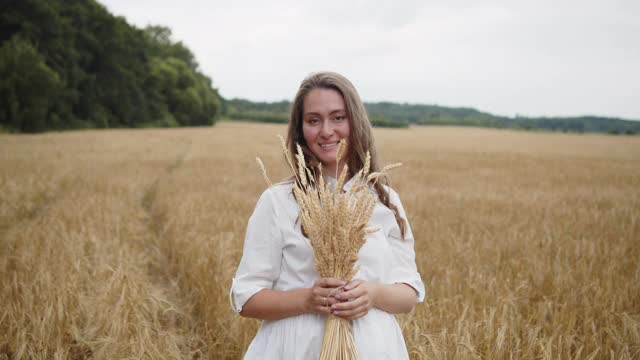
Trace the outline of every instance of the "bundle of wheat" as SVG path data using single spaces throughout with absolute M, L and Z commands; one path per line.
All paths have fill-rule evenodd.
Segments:
M 321 277 L 331 277 L 350 282 L 358 270 L 357 263 L 359 250 L 365 242 L 367 234 L 378 230 L 367 227 L 378 198 L 371 189 L 370 182 L 375 182 L 388 171 L 401 165 L 400 163 L 387 166 L 378 172 L 370 173 L 370 156 L 367 152 L 365 164 L 353 177 L 353 185 L 344 193 L 343 188 L 349 169 L 345 163 L 334 188 L 323 177 L 321 164 L 317 170 L 307 167 L 302 148 L 297 144 L 297 170 L 293 165 L 284 141 L 280 138 L 285 156 L 294 173 L 296 180 L 293 190 L 296 200 L 300 207 L 300 220 L 305 234 L 309 239 L 314 250 L 315 268 Z M 320 359 L 358 359 L 355 345 L 350 320 L 330 315 L 326 323 Z M 345 146 L 344 139 L 339 142 L 336 161 L 339 168 Z M 267 183 L 271 185 L 261 160 L 257 159 Z

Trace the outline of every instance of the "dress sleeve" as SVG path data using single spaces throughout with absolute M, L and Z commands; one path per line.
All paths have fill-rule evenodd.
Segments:
M 425 287 L 416 266 L 414 246 L 415 241 L 406 214 L 399 197 L 393 190 L 389 189 L 390 197 L 391 202 L 398 208 L 400 216 L 406 221 L 405 237 L 403 240 L 400 231 L 399 226 L 393 226 L 389 233 L 389 241 L 392 252 L 392 266 L 389 283 L 404 283 L 414 288 L 417 293 L 417 302 L 423 302 L 425 297 Z
M 275 202 L 275 197 L 271 189 L 267 189 L 261 196 L 248 222 L 243 249 L 243 254 L 230 289 L 230 303 L 234 311 L 240 312 L 245 303 L 256 293 L 264 288 L 271 289 L 275 280 L 279 277 L 282 257 L 282 237 L 277 222 L 277 216 Z

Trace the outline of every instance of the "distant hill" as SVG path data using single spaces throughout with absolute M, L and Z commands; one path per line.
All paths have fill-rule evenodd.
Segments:
M 365 106 L 373 126 L 392 127 L 407 127 L 411 124 L 422 125 L 439 125 L 468 126 L 533 130 L 541 130 L 571 132 L 594 132 L 614 134 L 640 134 L 640 121 L 636 121 L 614 118 L 591 116 L 569 117 L 505 117 L 479 111 L 473 108 L 463 107 L 459 108 L 429 105 L 387 102 L 366 102 Z M 291 103 L 287 101 L 271 102 L 255 102 L 244 99 L 230 99 L 223 104 L 223 116 L 231 119 L 264 122 L 286 123 L 288 119 Z

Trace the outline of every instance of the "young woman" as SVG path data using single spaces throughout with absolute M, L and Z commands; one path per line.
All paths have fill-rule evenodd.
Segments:
M 416 268 L 413 236 L 398 195 L 388 187 L 377 183 L 373 188 L 379 199 L 370 221 L 370 227 L 380 229 L 369 235 L 359 254 L 359 271 L 350 283 L 334 278 L 320 278 L 314 268 L 313 249 L 308 239 L 303 235 L 298 217 L 300 210 L 292 193 L 293 179 L 271 186 L 262 194 L 248 223 L 241 262 L 232 283 L 231 294 L 232 307 L 243 316 L 265 320 L 245 354 L 245 359 L 317 359 L 320 353 L 326 317 L 330 314 L 352 320 L 355 343 L 361 359 L 409 359 L 401 330 L 393 314 L 410 312 L 425 296 L 424 285 Z M 334 72 L 314 73 L 303 81 L 294 100 L 288 128 L 287 144 L 293 160 L 296 143 L 302 146 L 308 164 L 315 165 L 321 163 L 325 176 L 339 175 L 336 163 L 337 144 L 342 138 L 347 140 L 346 157 L 350 172 L 348 178 L 363 167 L 367 150 L 371 155 L 371 171 L 380 171 L 370 124 L 364 106 L 352 84 L 344 77 Z M 352 184 L 349 180 L 344 187 L 345 192 Z M 335 290 L 345 284 L 343 291 Z

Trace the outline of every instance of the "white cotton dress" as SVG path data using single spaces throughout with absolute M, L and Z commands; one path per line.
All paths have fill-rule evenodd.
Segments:
M 263 192 L 248 223 L 242 257 L 230 290 L 231 307 L 239 313 L 248 299 L 262 289 L 291 290 L 311 287 L 320 276 L 315 270 L 313 250 L 309 240 L 302 235 L 298 215 L 300 210 L 292 193 L 293 182 L 285 182 L 272 186 Z M 369 235 L 359 254 L 359 270 L 354 278 L 387 284 L 406 283 L 417 291 L 416 302 L 423 302 L 425 295 L 425 289 L 415 264 L 414 240 L 410 227 L 406 227 L 405 240 L 401 239 L 399 227 L 391 210 L 378 201 L 368 226 L 380 230 Z M 245 354 L 244 359 L 317 359 L 320 352 L 327 315 L 304 314 L 277 320 L 263 321 L 256 335 Z M 374 308 L 361 318 L 353 321 L 354 340 L 360 359 L 409 359 L 402 333 L 394 315 Z M 391 202 L 397 206 L 403 219 L 407 219 L 398 195 L 388 187 Z M 353 181 L 348 181 L 343 189 L 348 190 Z

